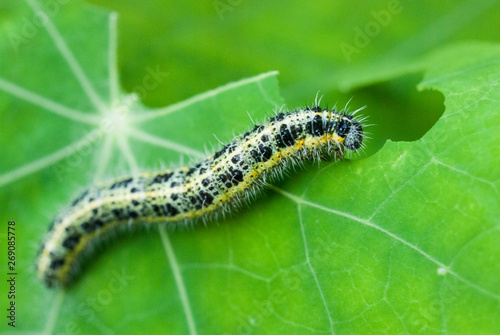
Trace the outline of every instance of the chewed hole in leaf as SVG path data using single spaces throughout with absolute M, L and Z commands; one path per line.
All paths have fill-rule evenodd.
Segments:
M 444 97 L 441 92 L 430 90 L 418 91 L 417 86 L 421 81 L 422 76 L 418 74 L 412 74 L 358 89 L 348 94 L 353 97 L 353 105 L 365 104 L 369 107 L 362 112 L 369 116 L 368 123 L 374 125 L 368 129 L 372 138 L 366 152 L 367 155 L 371 155 L 380 149 L 387 140 L 396 141 L 417 141 L 429 131 L 443 114 L 444 110 Z M 386 99 L 379 99 L 382 95 Z

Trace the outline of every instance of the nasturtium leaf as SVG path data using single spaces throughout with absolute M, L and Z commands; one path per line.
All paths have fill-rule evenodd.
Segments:
M 439 91 L 444 95 L 445 113 L 419 141 L 389 143 L 367 159 L 309 163 L 268 187 L 253 203 L 216 222 L 184 229 L 140 231 L 104 242 L 84 264 L 82 273 L 68 290 L 48 290 L 36 277 L 32 268 L 37 248 L 54 215 L 80 191 L 96 180 L 193 162 L 220 145 L 214 135 L 224 143 L 252 126 L 249 116 L 258 123 L 282 105 L 276 72 L 269 72 L 228 84 L 164 108 L 149 108 L 120 88 L 116 60 L 116 14 L 77 2 L 66 3 L 51 11 L 33 0 L 9 8 L 13 18 L 3 23 L 0 44 L 0 115 L 2 119 L 0 181 L 3 222 L 16 220 L 16 328 L 9 327 L 5 318 L 0 327 L 3 333 L 28 332 L 53 334 L 102 333 L 153 333 L 228 334 L 399 333 L 492 334 L 499 331 L 500 296 L 499 167 L 500 114 L 499 110 L 500 46 L 486 43 L 454 44 L 402 65 L 393 78 L 414 70 L 425 75 L 418 89 Z M 147 68 L 137 92 L 149 93 L 168 76 L 160 67 Z M 7 293 L 10 286 L 2 279 L 0 291 Z M 6 257 L 1 256 L 2 271 L 6 272 Z M 4 249 L 7 228 L 0 235 Z M 10 302 L 3 293 L 2 307 Z

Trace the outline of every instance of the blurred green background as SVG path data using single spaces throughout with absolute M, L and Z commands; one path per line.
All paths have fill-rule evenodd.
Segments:
M 171 75 L 158 90 L 145 97 L 144 101 L 150 106 L 161 106 L 185 99 L 193 95 L 235 80 L 271 70 L 279 70 L 282 95 L 290 105 L 309 103 L 318 91 L 328 95 L 341 87 L 348 88 L 365 85 L 365 78 L 361 68 L 378 61 L 384 72 L 390 73 L 398 67 L 432 49 L 454 41 L 472 40 L 499 41 L 498 26 L 500 3 L 496 1 L 316 1 L 248 1 L 242 0 L 173 2 L 156 0 L 140 3 L 130 0 L 91 0 L 93 4 L 101 5 L 120 14 L 119 29 L 119 59 L 122 81 L 126 89 L 132 91 L 137 84 L 134 78 L 142 78 L 145 67 L 158 65 Z M 356 37 L 359 31 L 371 33 L 365 46 L 360 46 Z M 344 52 L 343 45 L 350 45 L 359 52 Z M 384 87 L 384 91 L 398 91 L 396 87 Z M 361 78 L 352 78 L 351 73 L 359 73 Z

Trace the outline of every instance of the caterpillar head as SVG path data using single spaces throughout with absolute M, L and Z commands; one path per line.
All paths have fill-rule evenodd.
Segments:
M 337 135 L 344 138 L 344 147 L 350 150 L 355 151 L 360 148 L 363 144 L 363 129 L 362 125 L 358 122 L 352 119 L 352 116 L 346 116 L 341 118 L 337 125 L 336 130 Z

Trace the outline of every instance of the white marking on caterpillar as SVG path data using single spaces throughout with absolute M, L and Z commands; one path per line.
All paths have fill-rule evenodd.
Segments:
M 268 177 L 280 176 L 287 167 L 298 165 L 305 159 L 320 159 L 326 154 L 340 158 L 363 147 L 366 135 L 363 129 L 363 119 L 344 110 L 337 112 L 334 108 L 329 110 L 317 106 L 284 113 L 280 112 L 262 125 L 255 125 L 252 130 L 236 137 L 219 151 L 193 166 L 121 178 L 89 188 L 56 217 L 42 243 L 36 263 L 37 275 L 49 286 L 67 285 L 78 268 L 77 263 L 83 253 L 88 252 L 93 244 L 105 235 L 117 229 L 142 223 L 161 223 L 181 225 L 194 219 L 212 219 L 238 206 L 245 200 L 249 201 L 265 184 Z

